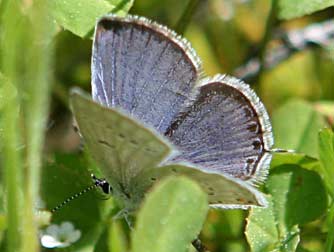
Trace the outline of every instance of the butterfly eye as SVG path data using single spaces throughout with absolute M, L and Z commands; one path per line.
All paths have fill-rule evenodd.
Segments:
M 102 186 L 101 187 L 104 193 L 109 194 L 112 192 L 112 189 L 108 182 L 104 180 Z
M 107 181 L 108 180 L 103 179 L 99 179 L 93 174 L 91 174 L 91 176 L 94 181 L 95 186 L 99 186 L 105 194 L 110 194 L 112 191 L 112 189 L 110 185 Z

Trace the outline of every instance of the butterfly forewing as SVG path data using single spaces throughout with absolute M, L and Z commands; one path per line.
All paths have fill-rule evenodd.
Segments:
M 111 16 L 103 18 L 98 22 L 95 33 L 92 62 L 92 94 L 94 100 L 108 107 L 120 107 L 134 117 L 144 123 L 153 127 L 159 132 L 164 133 L 174 117 L 178 114 L 183 104 L 187 99 L 201 72 L 199 60 L 187 42 L 178 37 L 175 33 L 165 27 L 159 25 L 142 18 L 133 17 L 119 18 Z
M 150 130 L 142 126 L 118 111 L 104 107 L 95 102 L 76 91 L 72 92 L 72 107 L 81 133 L 92 155 L 102 170 L 104 175 L 114 189 L 127 190 L 131 179 L 139 174 L 144 170 L 158 165 L 170 152 L 170 147 L 165 141 Z
M 201 167 L 206 171 L 227 174 L 245 180 L 262 180 L 267 171 L 271 156 L 267 151 L 271 149 L 272 141 L 271 128 L 268 121 L 266 112 L 256 96 L 247 86 L 238 80 L 230 77 L 221 76 L 207 82 L 206 81 L 199 87 L 200 91 L 195 101 L 185 109 L 175 120 L 167 131 L 166 134 L 177 147 L 181 154 L 172 160 L 172 162 L 181 161 L 185 161 L 193 163 Z

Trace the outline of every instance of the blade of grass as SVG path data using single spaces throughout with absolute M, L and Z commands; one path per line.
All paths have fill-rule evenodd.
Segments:
M 29 14 L 30 21 L 26 28 L 31 36 L 25 47 L 27 61 L 26 66 L 27 76 L 25 84 L 25 89 L 26 97 L 24 106 L 26 137 L 26 160 L 27 168 L 25 180 L 24 203 L 23 234 L 24 232 L 22 247 L 22 251 L 37 251 L 39 246 L 37 239 L 37 225 L 34 216 L 34 203 L 38 201 L 38 197 L 40 181 L 41 156 L 45 132 L 45 126 L 49 104 L 50 68 L 52 50 L 50 42 L 52 34 L 52 28 L 51 21 L 47 14 L 47 6 L 45 1 L 37 0 L 29 9 Z
M 200 0 L 189 0 L 187 5 L 183 12 L 182 16 L 180 18 L 175 27 L 175 30 L 178 34 L 183 35 L 192 17 L 200 3 Z
M 332 252 L 333 245 L 334 241 L 334 204 L 333 201 L 329 210 L 329 218 L 328 216 L 329 222 L 329 229 L 327 235 L 325 246 L 325 252 Z
M 270 41 L 273 31 L 273 28 L 276 22 L 277 18 L 277 12 L 278 0 L 272 0 L 271 3 L 271 8 L 267 18 L 266 23 L 265 31 L 259 46 L 259 51 L 258 55 L 260 63 L 260 68 L 258 74 L 253 81 L 255 89 L 256 88 L 259 92 L 260 88 L 260 82 L 258 81 L 261 75 L 264 70 L 264 62 L 267 49 L 268 42 Z
M 20 197 L 22 185 L 21 180 L 23 170 L 21 156 L 18 147 L 22 141 L 20 141 L 21 135 L 19 130 L 19 97 L 14 97 L 10 94 L 13 90 L 10 86 L 9 82 L 17 89 L 19 84 L 16 65 L 17 61 L 20 57 L 20 51 L 18 50 L 23 28 L 22 23 L 22 19 L 19 8 L 19 2 L 15 0 L 6 2 L 2 10 L 1 23 L 2 32 L 1 51 L 1 65 L 3 73 L 7 78 L 8 82 L 2 83 L 4 86 L 4 98 L 6 99 L 3 112 L 4 142 L 4 161 L 6 193 L 7 205 L 6 209 L 8 222 L 7 239 L 7 252 L 20 251 L 20 245 L 22 232 L 19 232 L 21 225 L 20 218 L 22 210 L 22 197 Z
M 38 251 L 39 247 L 37 229 L 34 213 L 34 206 L 38 199 L 42 147 L 44 139 L 44 127 L 47 115 L 49 95 L 50 75 L 49 69 L 52 50 L 50 44 L 52 33 L 52 24 L 47 15 L 46 2 L 39 0 L 30 3 L 16 0 L 8 2 L 2 9 L 3 13 L 1 17 L 3 30 L 1 48 L 1 64 L 3 73 L 17 90 L 17 97 L 7 100 L 4 112 L 4 122 L 5 140 L 4 149 L 6 173 L 8 221 L 8 242 L 7 251 Z M 11 97 L 9 85 L 5 85 L 5 97 Z M 24 152 L 17 149 L 20 145 L 24 144 Z M 22 162 L 24 161 L 25 166 L 24 174 Z M 23 195 L 22 199 L 19 195 Z

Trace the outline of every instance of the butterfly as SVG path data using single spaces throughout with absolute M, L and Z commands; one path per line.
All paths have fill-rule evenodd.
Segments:
M 186 176 L 196 181 L 207 193 L 210 206 L 218 208 L 246 208 L 254 205 L 265 206 L 267 201 L 254 185 L 263 181 L 267 174 L 272 155 L 273 135 L 268 115 L 264 106 L 256 95 L 247 84 L 233 77 L 219 74 L 213 77 L 206 77 L 202 69 L 201 62 L 189 42 L 166 27 L 142 17 L 134 16 L 119 17 L 109 14 L 98 21 L 95 30 L 92 54 L 92 99 L 77 88 L 71 93 L 71 104 L 80 132 L 91 154 L 111 188 L 113 197 L 120 206 L 130 211 L 136 209 L 154 183 L 162 178 L 172 175 Z

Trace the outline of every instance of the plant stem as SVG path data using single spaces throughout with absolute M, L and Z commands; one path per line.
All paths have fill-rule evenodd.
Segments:
M 333 245 L 334 239 L 334 203 L 333 201 L 329 210 L 329 230 L 327 234 L 326 242 L 325 247 L 325 252 L 332 252 Z
M 19 105 L 18 98 L 16 97 L 8 101 L 4 107 L 3 127 L 4 131 L 4 160 L 6 192 L 7 203 L 8 233 L 7 232 L 8 251 L 18 251 L 20 232 L 19 234 L 20 224 L 20 207 L 22 199 L 20 196 L 21 187 L 20 178 L 22 174 L 22 165 L 20 152 L 18 150 L 20 136 L 20 132 L 18 130 L 18 115 Z M 4 95 L 8 97 L 9 93 L 9 83 L 5 83 L 6 87 L 4 89 Z
M 178 34 L 183 35 L 190 21 L 198 6 L 199 6 L 200 0 L 189 0 L 189 1 L 185 9 L 176 25 L 174 29 Z
M 36 0 L 29 10 L 29 14 L 31 21 L 26 28 L 29 29 L 30 38 L 25 49 L 27 60 L 26 66 L 27 76 L 25 86 L 26 99 L 24 104 L 26 137 L 26 161 L 27 167 L 25 181 L 25 189 L 24 193 L 25 197 L 24 205 L 23 232 L 25 233 L 22 245 L 23 251 L 37 251 L 39 246 L 37 239 L 37 226 L 35 222 L 34 211 L 34 202 L 38 202 L 38 198 L 40 179 L 40 173 L 42 148 L 44 140 L 45 130 L 45 126 L 47 115 L 49 100 L 50 72 L 49 68 L 52 49 L 50 45 L 51 31 L 51 24 L 47 14 L 46 4 L 40 0 Z
M 22 232 L 19 231 L 21 227 L 22 197 L 20 197 L 22 185 L 21 180 L 23 169 L 21 158 L 21 152 L 17 149 L 21 142 L 21 134 L 19 126 L 19 113 L 20 109 L 18 92 L 19 78 L 17 75 L 17 59 L 21 58 L 18 48 L 21 36 L 21 32 L 23 28 L 22 23 L 22 18 L 19 13 L 19 1 L 8 1 L 2 10 L 1 22 L 2 32 L 2 38 L 6 38 L 1 40 L 1 67 L 6 80 L 2 82 L 4 92 L 3 97 L 4 110 L 3 113 L 4 144 L 3 142 L 5 178 L 7 206 L 6 208 L 7 212 L 7 252 L 21 251 L 20 246 Z
M 259 85 L 258 81 L 260 76 L 264 69 L 264 61 L 266 53 L 267 47 L 267 45 L 271 37 L 273 30 L 274 25 L 276 20 L 278 0 L 272 0 L 271 3 L 271 7 L 266 23 L 265 32 L 259 46 L 259 53 L 258 55 L 260 63 L 260 68 L 257 77 L 254 81 L 254 83 L 258 83 L 256 84 Z

